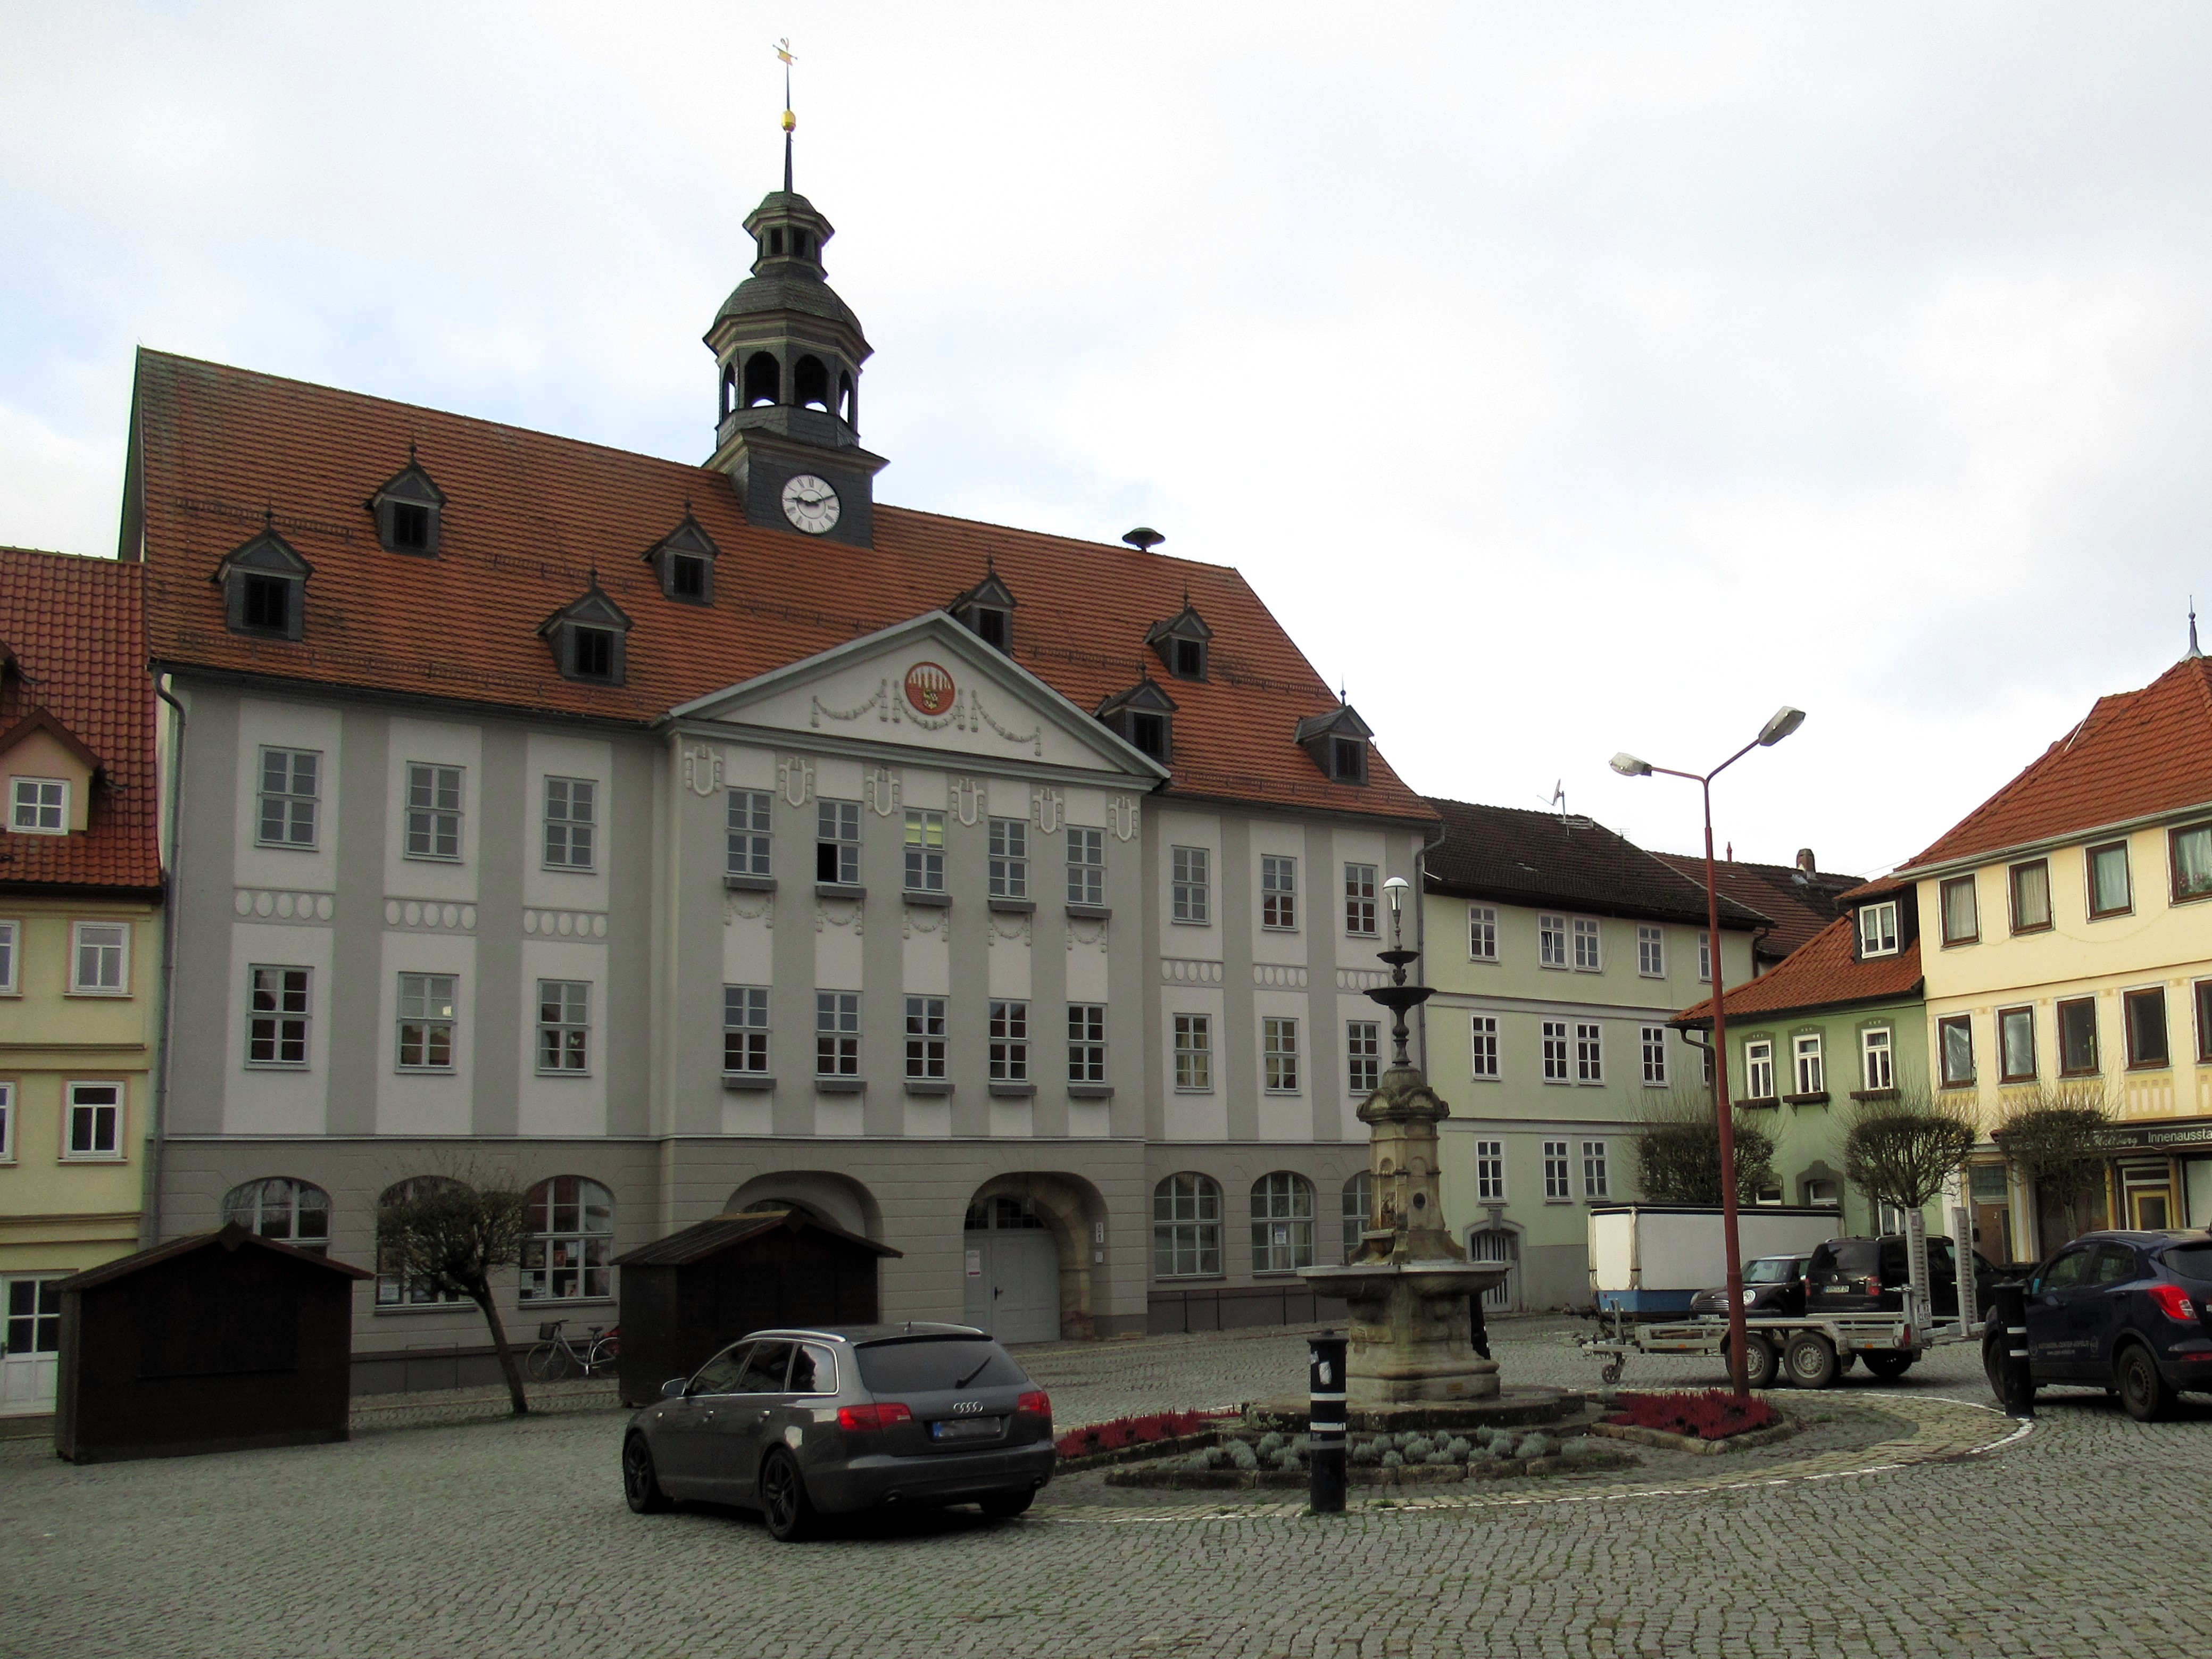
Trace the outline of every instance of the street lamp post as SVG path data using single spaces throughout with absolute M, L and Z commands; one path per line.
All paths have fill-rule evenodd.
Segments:
M 1743 1301 L 1735 1155 L 1725 1030 L 1724 988 L 1711 799 L 1711 781 L 1754 747 L 1771 747 L 1798 728 L 1806 718 L 1803 711 L 1785 705 L 1775 713 L 1755 738 L 1705 775 L 1656 766 L 1624 751 L 1614 756 L 1609 765 L 1623 776 L 1638 777 L 1658 774 L 1687 779 L 1700 784 L 1704 809 L 1705 880 L 1708 899 L 1708 951 L 1714 1021 L 1715 1106 L 1719 1152 L 1729 1329 L 1729 1359 L 1732 1389 L 1737 1395 L 1747 1395 L 1747 1331 Z

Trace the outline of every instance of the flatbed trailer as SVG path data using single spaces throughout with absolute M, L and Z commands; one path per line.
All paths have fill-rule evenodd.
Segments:
M 1984 1326 L 1962 1334 L 1954 1325 L 1928 1327 L 1918 1324 L 1907 1312 L 1826 1316 L 1754 1316 L 1746 1319 L 1749 1386 L 1765 1389 L 1784 1378 L 1796 1387 L 1816 1389 L 1830 1386 L 1856 1358 L 1879 1381 L 1894 1381 L 1935 1346 L 1979 1339 Z M 1668 1322 L 1640 1322 L 1624 1310 L 1601 1310 L 1598 1335 L 1582 1340 L 1586 1353 L 1606 1356 L 1601 1378 L 1608 1386 L 1620 1381 L 1629 1354 L 1725 1355 L 1729 1322 L 1719 1315 Z

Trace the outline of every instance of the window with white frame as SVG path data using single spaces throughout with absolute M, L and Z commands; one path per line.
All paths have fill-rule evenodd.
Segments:
M 1744 1048 L 1746 1099 L 1771 1100 L 1776 1097 L 1772 1042 L 1768 1040 L 1746 1042 Z
M 1498 1020 L 1494 1015 L 1470 1015 L 1471 1074 L 1475 1079 L 1498 1080 L 1501 1077 Z
M 249 969 L 249 999 L 246 1063 L 249 1066 L 305 1068 L 309 1061 L 310 994 L 311 969 L 302 966 L 252 965 Z
M 122 1159 L 122 1134 L 123 1085 L 109 1081 L 68 1084 L 67 1127 L 64 1158 L 69 1160 L 118 1160 Z
M 129 988 L 129 947 L 131 930 L 128 923 L 79 921 L 73 925 L 73 961 L 71 992 L 82 995 L 127 995 Z
M 1669 1083 L 1667 1042 L 1668 1028 L 1662 1025 L 1644 1025 L 1640 1031 L 1642 1075 L 1644 1085 L 1648 1087 L 1666 1087 Z
M 1540 967 L 1550 969 L 1565 969 L 1568 964 L 1567 927 L 1565 916 L 1540 914 L 1538 919 Z
M 21 924 L 16 920 L 0 921 L 0 995 L 20 994 Z
M 589 872 L 594 866 L 597 787 L 594 781 L 548 776 L 544 780 L 544 863 L 546 868 Z
M 1498 959 L 1498 910 L 1493 907 L 1470 904 L 1468 908 L 1469 958 L 1474 961 L 1496 963 Z
M 1568 1083 L 1571 1078 L 1568 1030 L 1566 1021 L 1541 1021 L 1542 1073 L 1545 1083 Z
M 1375 937 L 1377 932 L 1377 867 L 1372 864 L 1347 862 L 1344 866 L 1345 923 L 1346 934 L 1359 937 Z
M 1271 1093 L 1297 1093 L 1300 1087 L 1298 1021 L 1292 1018 L 1264 1017 L 1263 1020 L 1263 1063 L 1265 1091 Z
M 1594 972 L 1601 971 L 1600 922 L 1593 919 L 1577 918 L 1573 921 L 1573 966 L 1576 971 Z
M 1477 1139 L 1476 1150 L 1477 1198 L 1480 1202 L 1504 1202 L 1506 1197 L 1504 1153 L 1503 1140 Z
M 589 983 L 582 981 L 542 980 L 538 981 L 538 1004 L 537 1071 L 540 1075 L 582 1075 L 589 1069 Z
M 945 891 L 945 813 L 933 811 L 908 811 L 904 816 L 904 887 L 906 891 L 939 893 Z
M 1363 1235 L 1368 1226 L 1371 1212 L 1372 1178 L 1370 1171 L 1363 1169 L 1346 1179 L 1340 1191 L 1343 1259 L 1348 1264 L 1359 1251 Z
M 817 800 L 817 829 L 816 882 L 831 884 L 857 884 L 860 879 L 860 805 L 857 801 L 822 799 Z
M 1547 1139 L 1541 1144 L 1546 1200 L 1572 1200 L 1572 1194 L 1569 1141 Z
M 1595 1022 L 1577 1022 L 1575 1030 L 1576 1081 L 1578 1085 L 1595 1085 L 1604 1082 L 1601 1024 Z
M 1104 832 L 1102 829 L 1072 826 L 1066 830 L 1067 903 L 1097 906 L 1105 903 L 1104 875 Z
M 1314 1221 L 1315 1197 L 1312 1183 L 1294 1172 L 1279 1171 L 1262 1176 L 1252 1188 L 1249 1198 L 1254 1273 L 1290 1273 L 1315 1264 Z
M 1663 977 L 1665 974 L 1664 932 L 1659 926 L 1638 925 L 1637 931 L 1638 974 L 1646 977 Z
M 1180 1092 L 1210 1092 L 1212 1089 L 1211 1067 L 1212 1048 L 1210 1015 L 1200 1013 L 1176 1013 L 1173 1018 L 1175 1088 Z
M 317 751 L 264 746 L 259 751 L 260 765 L 257 839 L 258 845 L 311 850 L 317 847 L 321 754 Z
M 1897 904 L 1893 900 L 1879 903 L 1863 906 L 1858 914 L 1860 954 L 1863 958 L 1896 954 L 1899 948 Z
M 611 1297 L 613 1194 L 600 1182 L 575 1176 L 560 1176 L 535 1184 L 526 1195 L 531 1234 L 524 1243 L 520 1262 L 520 1300 L 526 1303 Z
M 1711 945 L 1710 931 L 1698 930 L 1698 979 L 1700 982 L 1711 982 Z
M 1028 1003 L 1024 1000 L 993 1000 L 988 1004 L 988 1081 L 1024 1084 L 1029 1080 Z
M 1103 1084 L 1106 1079 L 1106 1006 L 1101 1004 L 1072 1003 L 1067 1007 L 1067 1081 L 1073 1084 Z
M 904 998 L 904 1054 L 905 1076 L 911 1080 L 938 1080 L 946 1077 L 946 998 L 909 994 Z
M 858 993 L 817 991 L 817 1076 L 854 1078 L 859 1077 L 860 997 Z
M 457 1014 L 457 975 L 403 973 L 398 975 L 398 1067 L 403 1071 L 450 1071 L 454 1066 L 454 1030 Z
M 0 1081 L 0 1164 L 14 1164 L 16 1160 L 15 1142 L 15 1084 L 11 1081 Z
M 769 998 L 768 987 L 724 986 L 724 1041 L 722 1069 L 727 1074 L 762 1076 L 769 1072 Z
M 19 776 L 14 780 L 10 829 L 14 833 L 65 835 L 69 827 L 69 781 Z
M 284 1177 L 270 1177 L 248 1182 L 229 1190 L 223 1201 L 224 1220 L 244 1227 L 255 1235 L 319 1255 L 328 1251 L 331 1203 L 328 1193 L 311 1182 Z
M 1894 1086 L 1893 1036 L 1890 1027 L 1869 1027 L 1862 1031 L 1863 1086 L 1869 1091 L 1889 1091 Z
M 464 781 L 464 768 L 410 762 L 407 767 L 407 794 L 404 856 L 412 860 L 457 861 L 461 858 Z
M 1296 927 L 1296 860 L 1289 856 L 1263 855 L 1261 860 L 1261 926 L 1271 930 L 1291 930 Z
M 1609 1196 L 1609 1183 L 1607 1141 L 1601 1139 L 1585 1139 L 1581 1143 L 1583 1166 L 1583 1197 L 1590 1200 L 1601 1200 Z
M 1164 1177 L 1155 1188 L 1153 1234 L 1156 1277 L 1164 1278 L 1218 1275 L 1222 1271 L 1221 1232 L 1221 1191 L 1217 1182 L 1201 1174 L 1184 1173 Z
M 1801 1095 L 1821 1093 L 1826 1088 L 1821 1036 L 1816 1033 L 1796 1036 L 1793 1041 L 1796 1092 Z
M 1346 1053 L 1347 1056 L 1347 1089 L 1353 1094 L 1364 1095 L 1371 1093 L 1379 1085 L 1380 1059 L 1380 1022 L 1357 1020 L 1347 1022 Z
M 1171 850 L 1171 921 L 1179 924 L 1206 925 L 1210 920 L 1210 849 L 1175 846 Z
M 766 878 L 772 873 L 771 799 L 770 792 L 732 789 L 726 793 L 726 872 L 734 875 Z
M 1023 901 L 1030 896 L 1029 823 L 1023 819 L 994 818 L 989 821 L 988 839 L 988 896 Z

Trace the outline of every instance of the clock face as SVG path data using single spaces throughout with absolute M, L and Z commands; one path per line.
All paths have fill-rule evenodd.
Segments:
M 832 486 L 818 477 L 803 474 L 793 477 L 785 485 L 781 496 L 783 510 L 792 525 L 803 532 L 818 535 L 828 532 L 838 522 L 841 508 L 839 498 Z

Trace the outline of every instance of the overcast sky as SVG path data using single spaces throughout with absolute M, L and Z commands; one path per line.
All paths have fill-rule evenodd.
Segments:
M 1533 808 L 1552 795 L 1662 849 L 1697 844 L 1695 787 L 1609 774 L 1615 750 L 1701 770 L 1790 702 L 1810 711 L 1798 736 L 1744 760 L 1717 789 L 1718 834 L 1745 856 L 1872 872 L 1917 852 L 2073 724 L 2098 694 L 2142 685 L 2184 652 L 2188 595 L 2212 598 L 2208 210 L 2212 195 L 2212 10 L 2184 5 L 938 7 L 868 4 L 71 5 L 0 3 L 0 541 L 101 553 L 114 547 L 132 348 L 143 344 L 696 462 L 710 448 L 714 374 L 699 337 L 750 257 L 739 222 L 779 171 L 777 36 L 799 52 L 799 185 L 840 228 L 828 264 L 875 346 L 862 404 L 884 501 L 1106 541 L 1151 523 L 1175 554 L 1237 565 L 1371 724 L 1398 769 L 1426 793 Z

